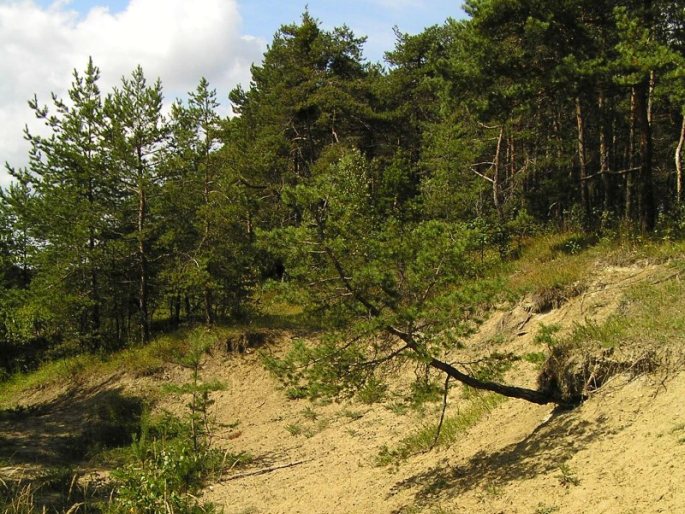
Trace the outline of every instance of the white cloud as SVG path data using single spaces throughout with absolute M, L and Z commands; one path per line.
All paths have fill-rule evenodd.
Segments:
M 0 147 L 0 161 L 20 166 L 26 163 L 27 145 L 22 139 L 22 129 L 27 122 L 31 128 L 36 126 L 26 101 L 36 93 L 41 103 L 49 103 L 51 91 L 62 97 L 70 84 L 72 69 L 83 70 L 90 55 L 102 71 L 101 89 L 105 92 L 118 83 L 121 76 L 127 75 L 140 63 L 150 81 L 161 77 L 165 90 L 165 96 L 170 100 L 194 88 L 201 76 L 205 76 L 218 91 L 220 99 L 225 99 L 227 92 L 238 83 L 248 83 L 250 75 L 249 65 L 260 58 L 265 46 L 263 41 L 240 34 L 241 22 L 236 0 L 131 0 L 124 11 L 112 14 L 107 8 L 97 7 L 82 16 L 70 9 L 67 1 L 55 1 L 50 8 L 41 8 L 31 0 L 12 0 L 0 3 Z M 7 177 L 2 172 L 0 182 L 6 183 Z

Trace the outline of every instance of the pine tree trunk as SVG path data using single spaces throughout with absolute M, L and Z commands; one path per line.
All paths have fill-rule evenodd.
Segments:
M 190 320 L 192 316 L 192 308 L 191 301 L 189 295 L 186 294 L 184 299 L 186 319 Z
M 495 157 L 493 163 L 494 171 L 492 184 L 493 188 L 493 198 L 494 204 L 500 223 L 504 222 L 504 214 L 501 202 L 500 170 L 501 148 L 504 135 L 504 128 L 501 128 L 498 139 Z
M 635 167 L 635 147 L 637 120 L 636 88 L 633 87 L 631 91 L 631 111 L 628 156 L 628 167 L 629 171 L 626 173 L 625 184 L 625 206 L 624 210 L 625 220 L 629 221 L 634 219 L 635 215 L 634 203 L 635 175 L 634 169 Z
M 203 245 L 209 244 L 210 230 L 209 206 L 210 202 L 211 173 L 210 168 L 210 146 L 211 144 L 208 123 L 205 119 L 205 124 L 207 127 L 205 131 L 205 149 L 204 158 L 205 162 L 204 173 L 204 181 L 203 198 L 205 206 L 204 215 L 204 228 Z M 214 321 L 213 308 L 213 297 L 211 288 L 205 284 L 204 291 L 205 317 L 205 321 L 207 325 L 212 325 Z M 207 269 L 207 273 L 210 274 L 210 269 Z
M 139 287 L 138 296 L 139 324 L 140 336 L 142 343 L 147 343 L 150 338 L 148 307 L 148 259 L 145 230 L 146 230 L 147 206 L 147 202 L 144 178 L 144 163 L 143 158 L 142 149 L 139 145 L 136 149 L 138 178 L 137 189 L 138 201 L 137 224 L 137 246 L 139 273 Z
M 602 178 L 603 192 L 603 211 L 605 214 L 609 212 L 611 207 L 612 188 L 611 179 L 609 172 L 609 154 L 607 142 L 606 98 L 603 91 L 599 93 L 598 103 L 599 115 L 600 119 L 599 138 L 600 174 Z
M 430 362 L 431 367 L 440 370 L 461 383 L 479 390 L 483 390 L 493 392 L 511 398 L 521 399 L 535 404 L 544 405 L 552 403 L 559 403 L 550 395 L 541 391 L 525 388 L 480 380 L 472 376 L 463 373 L 453 366 L 447 363 L 431 357 Z
M 675 155 L 676 177 L 676 200 L 678 204 L 681 204 L 683 199 L 683 183 L 682 160 L 682 154 L 685 143 L 685 116 L 683 116 L 679 141 L 676 150 Z
M 511 398 L 521 399 L 533 403 L 543 405 L 553 403 L 562 404 L 562 401 L 543 391 L 536 390 L 481 380 L 475 377 L 466 374 L 460 371 L 452 365 L 448 363 L 432 357 L 426 357 L 430 366 L 444 372 L 450 377 L 465 385 L 478 389 L 493 392 Z M 416 352 L 424 359 L 424 356 L 419 344 L 415 341 L 411 335 L 398 330 L 392 327 L 388 327 L 388 331 L 399 338 L 406 343 L 408 348 Z
M 636 88 L 636 107 L 639 127 L 640 163 L 637 188 L 638 192 L 638 213 L 641 232 L 646 233 L 652 231 L 656 221 L 656 209 L 653 188 L 652 170 L 653 162 L 653 144 L 649 108 L 650 77 L 648 75 Z
M 176 294 L 173 299 L 173 323 L 175 327 L 178 327 L 180 323 L 181 301 L 180 294 Z
M 94 232 L 91 227 L 89 238 L 89 246 L 91 274 L 90 278 L 91 286 L 91 299 L 92 303 L 91 310 L 91 316 L 92 330 L 95 336 L 99 334 L 101 326 L 101 309 L 100 305 L 101 303 L 98 280 L 98 274 L 94 264 L 95 241 Z
M 212 293 L 211 289 L 206 287 L 204 291 L 205 318 L 205 322 L 208 326 L 214 323 L 214 318 L 212 305 L 213 305 Z
M 138 218 L 138 247 L 139 281 L 139 325 L 142 343 L 147 343 L 150 338 L 149 318 L 148 307 L 148 260 L 146 240 L 144 235 L 147 208 L 145 188 L 140 180 L 139 184 L 138 197 L 139 195 Z
M 591 212 L 587 179 L 587 168 L 585 140 L 585 134 L 584 132 L 585 124 L 580 96 L 576 98 L 577 141 L 580 174 L 579 178 L 580 184 L 581 205 L 585 219 L 585 223 L 589 223 L 591 218 Z

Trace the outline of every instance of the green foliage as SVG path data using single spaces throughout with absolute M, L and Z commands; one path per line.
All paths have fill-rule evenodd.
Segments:
M 384 401 L 387 393 L 387 386 L 374 377 L 371 377 L 357 393 L 357 398 L 363 403 L 368 405 L 376 403 L 380 403 Z
M 536 344 L 545 345 L 550 349 L 555 347 L 559 342 L 555 334 L 557 334 L 561 327 L 555 324 L 548 325 L 540 324 L 540 328 L 534 337 L 534 341 Z
M 291 349 L 284 358 L 280 359 L 266 354 L 261 355 L 265 367 L 287 386 L 287 396 L 292 399 L 328 397 L 339 395 L 350 395 L 364 384 L 369 371 L 362 368 L 363 356 L 356 348 L 341 348 L 331 337 L 317 345 L 308 345 L 304 340 L 296 340 Z M 346 376 L 345 382 L 340 380 L 340 376 Z
M 437 424 L 428 424 L 403 439 L 393 448 L 386 446 L 382 447 L 376 459 L 376 465 L 383 466 L 403 461 L 414 455 L 428 451 L 436 445 L 443 446 L 449 446 L 457 441 L 466 431 L 477 423 L 494 408 L 502 403 L 506 399 L 498 395 L 488 394 L 475 397 L 469 406 L 460 410 L 459 414 L 455 416 L 446 416 L 436 442 Z
M 559 466 L 560 475 L 559 476 L 559 480 L 562 485 L 567 487 L 572 485 L 576 486 L 580 484 L 580 480 L 577 476 L 575 472 L 572 471 L 568 464 L 564 463 Z
M 209 396 L 210 392 L 221 388 L 218 384 L 204 383 L 201 379 L 200 370 L 203 357 L 213 342 L 206 332 L 196 332 L 189 344 L 190 348 L 186 353 L 177 357 L 177 362 L 192 371 L 191 382 L 173 389 L 173 392 L 190 396 L 187 415 L 183 418 L 178 418 L 167 413 L 158 418 L 144 417 L 139 436 L 134 441 L 123 460 L 127 463 L 113 474 L 117 484 L 111 511 L 116 512 L 139 512 L 154 513 L 169 509 L 174 512 L 189 513 L 216 512 L 215 506 L 201 503 L 195 495 L 209 478 L 218 476 L 226 466 L 234 466 L 250 463 L 251 457 L 246 454 L 231 454 L 212 447 L 212 440 L 214 423 L 208 411 L 213 403 Z
M 209 324 L 250 315 L 255 285 L 284 293 L 308 328 L 334 329 L 345 335 L 309 348 L 296 347 L 292 356 L 268 364 L 288 384 L 290 397 L 350 394 L 363 387 L 386 357 L 410 354 L 420 362 L 455 347 L 476 328 L 488 306 L 505 291 L 510 297 L 550 292 L 566 299 L 611 236 L 640 231 L 642 240 L 652 234 L 659 213 L 659 235 L 671 240 L 680 234 L 682 189 L 674 186 L 673 165 L 683 114 L 683 13 L 673 2 L 582 1 L 476 0 L 465 2 L 466 19 L 428 28 L 415 36 L 396 32 L 396 46 L 387 53 L 388 69 L 364 61 L 364 40 L 345 26 L 327 30 L 305 10 L 299 21 L 280 27 L 259 65 L 252 66 L 250 86 L 230 92 L 236 117 L 221 119 L 216 94 L 205 79 L 164 117 L 162 82 L 149 83 L 139 66 L 109 93 L 99 91 L 99 69 L 90 61 L 83 73 L 75 73 L 65 101 L 55 96 L 49 109 L 34 97 L 29 105 L 47 129 L 45 135 L 26 133 L 31 147 L 27 169 L 9 169 L 16 182 L 0 194 L 0 347 L 8 362 L 0 362 L 0 377 L 39 366 L 39 356 L 108 351 L 151 338 L 151 332 L 199 320 Z M 153 356 L 138 368 L 141 374 L 155 368 Z M 564 233 L 533 241 L 546 228 Z M 396 354 L 398 335 L 411 347 Z M 198 391 L 197 406 L 208 400 Z
M 441 401 L 443 395 L 444 389 L 443 385 L 428 379 L 419 379 L 411 384 L 411 389 L 409 399 L 411 406 L 416 409 L 422 408 L 425 403 Z
M 112 510 L 116 512 L 128 512 L 132 510 L 151 514 L 170 508 L 175 512 L 186 513 L 214 512 L 214 507 L 207 505 L 202 505 L 188 493 L 195 493 L 209 473 L 217 473 L 223 464 L 223 454 L 215 450 L 203 449 L 199 451 L 195 449 L 190 438 L 179 437 L 171 440 L 167 439 L 148 441 L 142 438 L 134 443 L 133 451 L 139 461 L 123 467 L 113 474 L 118 483 Z
M 536 365 L 536 367 L 540 368 L 547 358 L 547 354 L 543 352 L 530 352 L 522 356 L 523 360 L 532 364 Z

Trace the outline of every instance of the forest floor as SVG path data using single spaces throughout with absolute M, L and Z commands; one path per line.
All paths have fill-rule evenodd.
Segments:
M 566 411 L 475 393 L 453 384 L 448 395 L 444 430 L 451 430 L 449 441 L 430 448 L 443 403 L 440 393 L 421 403 L 413 400 L 408 386 L 418 371 L 412 368 L 395 371 L 388 390 L 370 398 L 327 401 L 288 398 L 281 384 L 262 366 L 261 352 L 284 353 L 294 336 L 288 331 L 270 331 L 270 341 L 259 349 L 237 354 L 218 344 L 204 359 L 202 379 L 222 381 L 226 389 L 212 393 L 215 420 L 214 445 L 235 452 L 249 452 L 255 459 L 245 468 L 228 470 L 204 490 L 203 499 L 220 505 L 226 514 L 271 513 L 585 513 L 685 513 L 685 401 L 685 368 L 682 357 L 685 340 L 685 290 L 678 267 L 646 261 L 611 264 L 597 260 L 586 271 L 582 286 L 549 308 L 537 309 L 535 296 L 499 306 L 458 354 L 445 356 L 464 362 L 497 353 L 519 356 L 503 377 L 510 383 L 535 388 L 545 333 L 556 339 L 620 339 L 609 346 L 623 356 L 654 355 L 660 366 L 648 373 L 618 373 L 575 409 Z M 69 465 L 94 485 L 106 481 L 108 470 L 77 450 L 108 426 L 101 424 L 103 406 L 129 412 L 141 412 L 144 398 L 155 397 L 155 409 L 182 413 L 188 400 L 181 395 L 160 392 L 165 384 L 187 382 L 189 371 L 170 363 L 147 374 L 121 371 L 35 388 L 12 400 L 16 407 L 0 411 L 0 480 L 39 473 L 41 469 Z

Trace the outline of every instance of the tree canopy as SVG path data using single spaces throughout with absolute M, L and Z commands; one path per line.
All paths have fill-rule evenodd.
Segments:
M 551 394 L 482 381 L 439 359 L 475 326 L 481 309 L 494 299 L 498 284 L 484 278 L 489 267 L 515 256 L 514 240 L 534 225 L 600 231 L 619 229 L 648 234 L 683 214 L 682 152 L 685 141 L 685 20 L 682 2 L 655 0 L 565 0 L 468 0 L 464 8 L 469 16 L 411 35 L 396 30 L 396 45 L 386 53 L 385 65 L 367 62 L 363 54 L 364 39 L 345 26 L 326 31 L 306 10 L 298 22 L 281 26 L 260 63 L 253 66 L 250 85 L 229 92 L 235 116 L 218 116 L 219 96 L 206 79 L 165 114 L 162 82 L 149 82 L 139 66 L 110 92 L 100 92 L 98 67 L 90 60 L 83 72 L 76 71 L 66 99 L 53 97 L 49 108 L 34 97 L 28 105 L 47 128 L 48 135 L 25 134 L 32 147 L 27 169 L 8 168 L 16 181 L 2 192 L 0 207 L 0 263 L 2 267 L 0 329 L 3 346 L 15 348 L 38 341 L 50 348 L 73 342 L 82 350 L 96 351 L 148 340 L 154 332 L 186 322 L 213 323 L 247 317 L 257 288 L 281 289 L 346 342 L 321 343 L 327 361 L 363 381 L 374 364 L 392 358 L 414 358 L 466 384 L 539 403 L 561 401 Z

